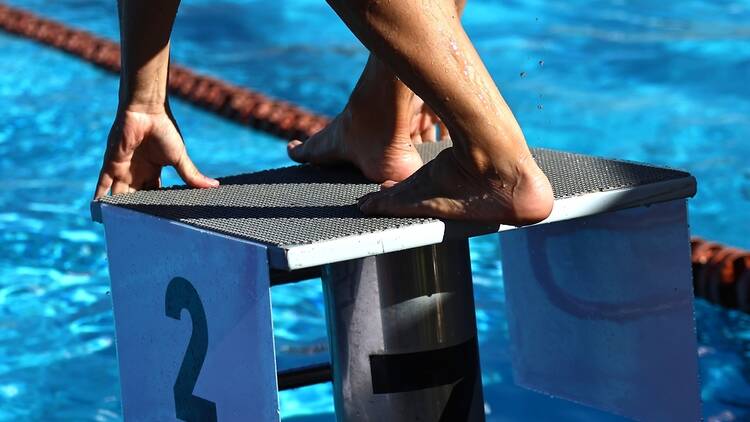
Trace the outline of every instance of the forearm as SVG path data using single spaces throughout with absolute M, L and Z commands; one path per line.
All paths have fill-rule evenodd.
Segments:
M 120 27 L 122 54 L 122 69 L 120 79 L 120 104 L 144 109 L 164 107 L 167 97 L 167 81 L 169 58 L 170 35 L 180 0 L 118 0 Z

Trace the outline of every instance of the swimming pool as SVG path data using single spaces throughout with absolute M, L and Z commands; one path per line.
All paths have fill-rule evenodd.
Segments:
M 746 83 L 750 70 L 750 1 L 570 1 L 565 3 L 469 0 L 464 23 L 534 145 L 688 168 L 699 179 L 699 194 L 690 204 L 692 232 L 736 246 L 750 247 L 745 220 L 750 199 L 750 142 L 750 86 Z M 0 33 L 0 209 L 0 420 L 119 420 L 119 395 L 102 228 L 89 222 L 88 205 L 105 139 L 116 104 L 117 79 L 79 61 L 30 42 Z M 343 105 L 367 53 L 322 1 L 184 0 L 175 30 L 174 61 L 331 115 Z M 514 389 L 511 384 L 500 264 L 496 238 L 491 236 L 471 241 L 488 421 L 505 421 L 538 409 L 554 412 L 556 420 L 602 420 L 603 414 Z M 705 416 L 721 420 L 739 420 L 750 417 L 749 317 L 696 302 Z M 229 174 L 288 164 L 282 142 L 212 116 L 176 101 L 174 107 L 195 161 L 210 175 Z M 272 290 L 280 367 L 289 367 L 327 358 L 320 284 L 312 281 Z M 8 2 L 111 38 L 118 36 L 113 2 L 105 0 L 18 0 Z M 333 420 L 328 384 L 281 394 L 282 414 L 289 420 Z M 166 183 L 178 182 L 171 172 Z

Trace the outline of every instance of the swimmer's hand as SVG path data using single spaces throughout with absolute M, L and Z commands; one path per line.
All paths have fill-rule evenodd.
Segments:
M 94 197 L 96 200 L 111 191 L 113 195 L 143 189 L 155 189 L 161 186 L 161 169 L 166 166 L 173 166 L 182 179 L 191 187 L 200 188 L 218 187 L 219 182 L 201 174 L 189 157 L 177 126 L 168 109 L 152 110 L 135 108 L 119 110 L 109 134 L 106 150 Z

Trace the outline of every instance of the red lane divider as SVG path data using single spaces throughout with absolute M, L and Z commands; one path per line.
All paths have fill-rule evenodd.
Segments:
M 260 93 L 213 78 L 195 73 L 184 67 L 177 65 L 170 65 L 168 85 L 170 92 L 198 106 L 236 121 L 240 123 L 285 139 L 306 138 L 324 127 L 328 121 L 327 117 L 318 115 L 293 104 L 268 97 Z M 103 69 L 116 73 L 120 71 L 120 49 L 118 43 L 101 38 L 85 31 L 70 28 L 60 23 L 44 18 L 23 10 L 0 4 L 0 28 L 10 33 L 34 40 L 83 59 Z
M 695 295 L 702 297 L 713 303 L 729 308 L 738 309 L 750 313 L 750 251 L 730 247 L 696 237 L 691 240 L 693 279 Z
M 171 64 L 169 72 L 169 86 L 170 92 L 198 106 L 259 130 L 287 139 L 305 138 L 323 128 L 329 119 L 287 102 L 270 98 L 260 93 L 213 78 L 195 73 L 181 66 Z M 693 278 L 695 294 L 713 303 L 750 312 L 750 252 L 729 247 L 695 237 L 691 241 Z M 116 43 L 38 16 L 23 10 L 0 4 L 0 28 L 10 33 L 35 40 L 78 57 L 109 71 L 118 73 L 120 69 L 120 47 Z

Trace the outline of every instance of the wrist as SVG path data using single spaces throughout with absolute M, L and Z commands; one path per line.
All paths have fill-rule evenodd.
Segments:
M 125 79 L 121 80 L 119 95 L 119 99 L 121 103 L 129 103 L 149 105 L 164 104 L 167 100 L 167 83 L 166 78 L 160 81 L 157 77 L 147 81 L 135 80 L 129 81 Z
M 123 60 L 123 68 L 120 79 L 120 85 L 119 96 L 120 104 L 154 108 L 164 107 L 168 100 L 167 90 L 168 80 L 168 50 L 166 50 L 144 64 L 135 65 L 131 65 L 128 60 Z
M 118 106 L 118 110 L 121 111 L 133 112 L 151 114 L 166 114 L 169 107 L 167 99 L 161 102 L 140 101 L 130 98 L 122 98 L 121 96 Z
M 167 107 L 168 99 L 166 88 L 157 87 L 139 86 L 132 88 L 127 84 L 123 83 L 120 90 L 118 107 L 124 110 L 146 112 L 156 113 L 165 111 Z

